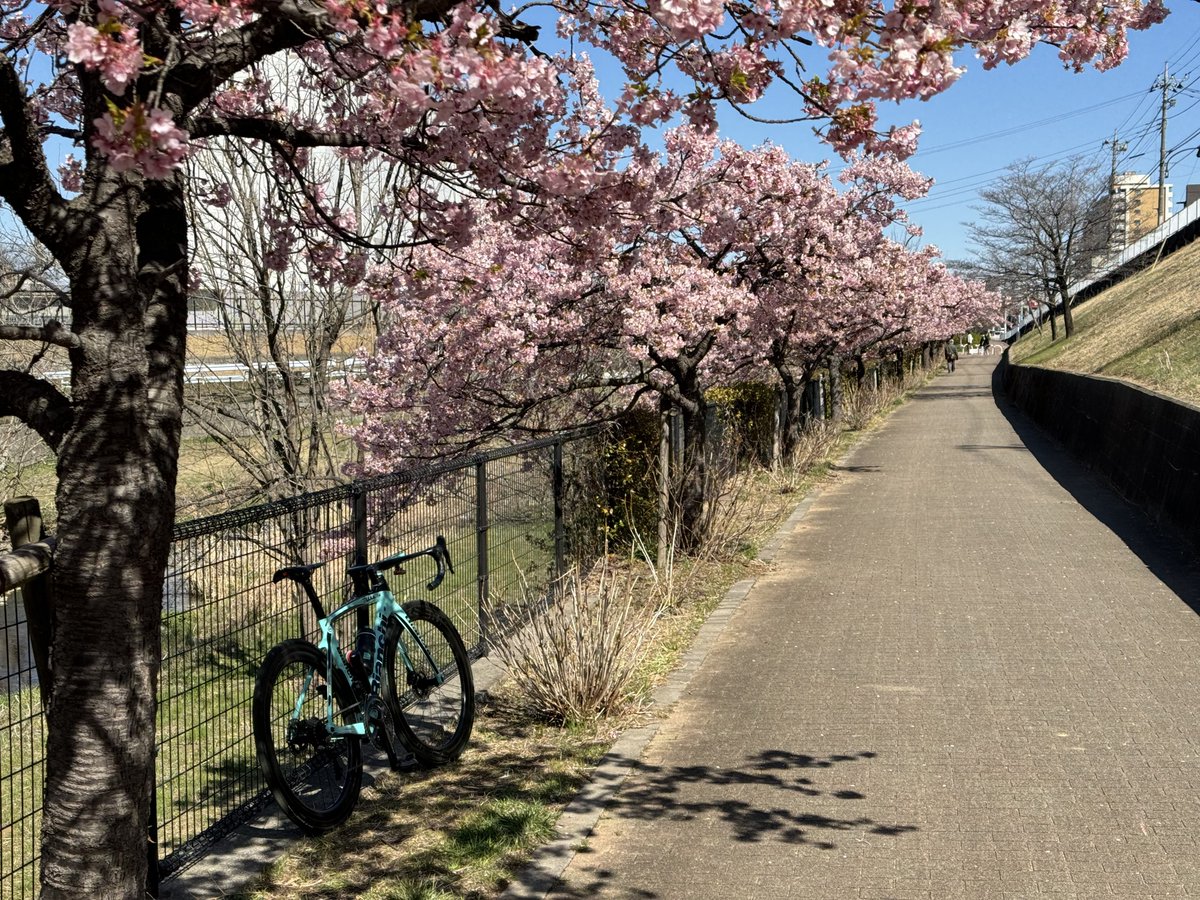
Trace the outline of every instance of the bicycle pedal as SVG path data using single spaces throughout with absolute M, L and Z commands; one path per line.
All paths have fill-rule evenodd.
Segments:
M 410 752 L 396 753 L 396 762 L 392 767 L 394 771 L 400 771 L 418 768 L 418 762 L 415 756 Z

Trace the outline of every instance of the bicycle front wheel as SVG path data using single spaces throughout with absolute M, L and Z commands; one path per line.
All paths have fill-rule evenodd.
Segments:
M 433 766 L 453 760 L 461 754 L 472 732 L 475 708 L 473 680 L 470 661 L 461 637 L 449 618 L 436 605 L 423 601 L 410 601 L 402 606 L 411 624 L 411 631 L 395 618 L 389 620 L 385 654 L 386 695 L 394 705 L 397 736 L 422 766 Z
M 333 722 L 349 725 L 358 720 L 357 698 L 341 672 L 334 670 L 332 690 L 326 680 L 326 656 L 308 641 L 293 639 L 282 642 L 269 652 L 256 679 L 252 708 L 253 725 L 258 758 L 265 777 L 280 808 L 307 834 L 320 834 L 347 820 L 360 793 L 362 774 L 360 738 L 353 735 L 330 735 L 328 728 L 328 704 L 334 704 Z

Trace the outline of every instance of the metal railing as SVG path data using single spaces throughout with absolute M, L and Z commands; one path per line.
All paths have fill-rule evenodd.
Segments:
M 446 535 L 457 572 L 433 597 L 455 621 L 475 656 L 486 652 L 488 611 L 493 604 L 512 605 L 542 596 L 575 553 L 575 538 L 597 505 L 579 488 L 593 468 L 586 463 L 593 429 L 482 454 L 462 462 L 361 481 L 257 507 L 177 524 L 164 586 L 155 815 L 148 827 L 151 853 L 150 892 L 262 809 L 269 797 L 256 760 L 249 718 L 256 666 L 274 642 L 300 634 L 313 634 L 311 615 L 298 592 L 270 582 L 275 568 L 301 560 L 330 562 L 316 574 L 318 592 L 331 599 L 347 592 L 346 564 L 429 542 L 438 533 Z M 0 579 L 0 637 L 15 649 L 0 694 L 0 900 L 35 898 L 44 752 L 44 730 L 33 646 L 28 633 L 37 613 L 25 616 L 15 603 L 17 585 Z M 428 573 L 415 570 L 391 580 L 397 596 L 423 596 Z
M 35 896 L 37 853 L 41 814 L 41 788 L 44 777 L 44 697 L 41 690 L 48 669 L 44 649 L 48 643 L 48 595 L 54 540 L 43 535 L 40 508 L 33 498 L 20 498 L 5 504 L 5 523 L 15 549 L 0 555 L 0 673 L 0 867 L 0 899 Z
M 1200 203 L 1193 203 L 1186 206 L 1179 212 L 1168 218 L 1153 230 L 1106 259 L 1084 278 L 1072 283 L 1067 293 L 1073 298 L 1095 285 L 1108 281 L 1122 274 L 1124 270 L 1137 268 L 1134 264 L 1144 255 L 1166 243 L 1174 236 L 1200 221 Z

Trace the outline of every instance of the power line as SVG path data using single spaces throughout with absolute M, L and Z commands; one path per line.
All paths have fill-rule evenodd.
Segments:
M 905 208 L 914 212 L 926 213 L 962 204 L 961 198 L 976 194 L 978 190 L 1001 181 L 1001 177 L 985 177 L 1007 171 L 1010 166 L 1003 166 L 937 183 L 926 197 L 905 204 Z M 1088 142 L 1030 158 L 1031 162 L 1058 159 L 1082 149 L 1094 146 L 1094 140 Z M 970 182 L 949 191 L 940 191 L 939 187 L 955 184 L 960 182 Z
M 964 139 L 928 149 L 921 147 L 915 157 L 916 158 L 956 149 L 982 142 L 1012 135 L 1024 131 L 1057 123 L 1066 119 L 1088 114 L 1102 108 L 1129 100 L 1144 93 L 1139 91 L 1084 107 L 1072 112 L 1059 114 L 1032 122 Z

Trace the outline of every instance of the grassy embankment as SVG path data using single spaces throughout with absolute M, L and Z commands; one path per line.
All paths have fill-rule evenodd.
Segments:
M 1014 344 L 1010 357 L 1014 362 L 1080 373 L 1122 379 L 1193 404 L 1200 404 L 1200 240 L 1075 307 L 1075 333 L 1071 339 L 1051 343 L 1048 324 L 1039 332 L 1034 330 Z

